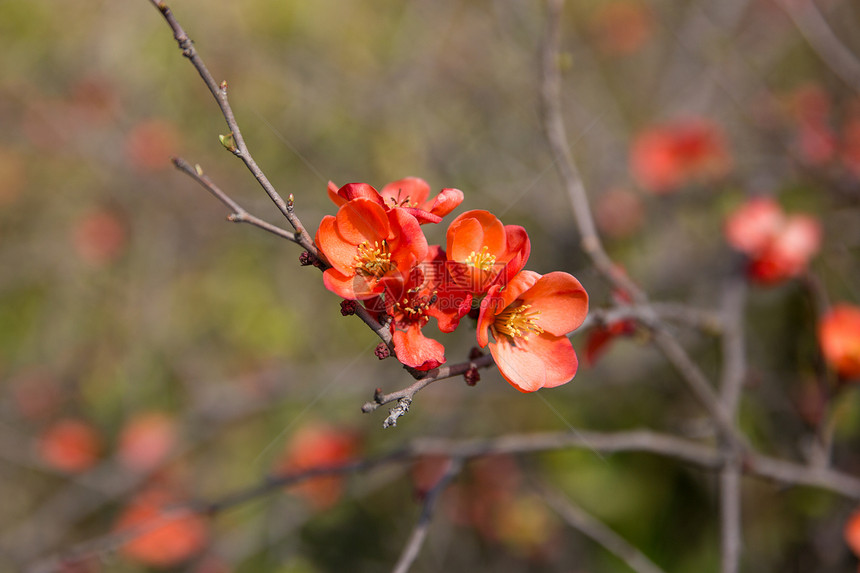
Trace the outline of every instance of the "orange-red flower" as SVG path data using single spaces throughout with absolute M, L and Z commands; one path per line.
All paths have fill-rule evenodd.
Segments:
M 653 17 L 647 5 L 640 0 L 615 0 L 601 2 L 596 8 L 589 24 L 590 30 L 596 41 L 599 49 L 603 52 L 610 55 L 626 55 L 634 53 L 639 50 L 652 35 L 654 26 Z
M 860 557 L 860 509 L 857 509 L 850 517 L 844 528 L 844 537 L 847 544 L 856 557 Z
M 102 447 L 102 439 L 92 425 L 83 421 L 69 418 L 58 421 L 45 430 L 39 438 L 37 448 L 38 454 L 44 463 L 59 470 L 71 473 L 77 473 L 82 472 L 92 467 L 97 463 Z
M 152 471 L 166 461 L 176 441 L 177 430 L 175 421 L 167 413 L 156 411 L 139 414 L 133 417 L 124 425 L 118 440 L 117 458 L 124 466 L 133 471 L 142 472 Z
M 855 378 L 860 377 L 860 307 L 847 304 L 837 304 L 822 317 L 818 327 L 819 342 L 825 359 L 837 372 L 841 376 L 845 378 Z
M 345 299 L 364 300 L 385 294 L 388 299 L 399 296 L 404 279 L 415 265 L 426 257 L 428 245 L 416 218 L 401 209 L 385 210 L 381 205 L 370 199 L 360 197 L 348 201 L 340 207 L 336 216 L 323 217 L 316 235 L 316 244 L 332 266 L 324 272 L 324 283 L 327 288 Z
M 772 284 L 800 275 L 806 268 L 810 260 L 820 250 L 821 238 L 821 228 L 817 220 L 810 216 L 801 214 L 787 216 L 775 200 L 768 198 L 755 198 L 748 201 L 728 217 L 725 227 L 726 239 L 734 248 L 746 254 L 750 260 L 748 271 L 752 279 L 765 284 Z
M 445 254 L 439 246 L 430 246 L 427 258 L 423 264 L 413 269 L 406 281 L 401 295 L 393 304 L 389 312 L 392 318 L 390 325 L 397 359 L 403 364 L 421 370 L 429 370 L 437 367 L 445 362 L 443 345 L 435 340 L 424 336 L 421 330 L 429 321 L 431 316 L 444 317 L 449 313 L 440 312 L 436 307 L 438 300 L 438 292 L 442 288 Z
M 169 490 L 154 488 L 139 494 L 120 516 L 115 527 L 116 532 L 127 532 L 132 536 L 119 550 L 126 558 L 145 565 L 164 568 L 179 565 L 200 552 L 208 542 L 209 536 L 208 520 L 188 509 L 174 508 L 178 500 Z
M 483 210 L 472 210 L 462 214 L 453 220 L 447 231 L 447 270 L 453 285 L 469 293 L 479 295 L 485 293 L 494 284 L 504 286 L 524 267 L 530 253 L 530 242 L 525 230 L 521 226 L 505 225 L 490 212 Z
M 522 392 L 530 392 L 545 387 L 554 387 L 570 381 L 576 373 L 578 365 L 577 357 L 567 334 L 580 326 L 586 317 L 588 309 L 588 295 L 577 279 L 565 272 L 553 272 L 543 276 L 530 271 L 522 271 L 502 289 L 500 285 L 493 285 L 481 305 L 477 328 L 477 342 L 483 348 L 489 344 L 491 353 L 503 377 Z M 493 333 L 494 343 L 489 341 L 489 331 Z
M 438 223 L 446 215 L 455 209 L 465 199 L 461 190 L 450 188 L 444 189 L 433 198 L 429 198 L 430 188 L 425 180 L 415 177 L 409 177 L 387 184 L 379 192 L 370 185 L 362 183 L 351 183 L 339 188 L 331 181 L 328 185 L 328 193 L 330 198 L 336 205 L 340 206 L 351 200 L 359 197 L 369 199 L 388 209 L 400 208 L 414 216 L 421 224 L 428 223 Z
M 633 177 L 641 187 L 656 194 L 667 194 L 678 190 L 681 186 L 694 181 L 709 181 L 726 175 L 731 166 L 731 158 L 722 132 L 718 126 L 704 119 L 693 118 L 679 120 L 651 128 L 641 133 L 634 141 L 631 149 L 630 166 Z
M 312 423 L 303 427 L 295 433 L 287 447 L 284 456 L 277 466 L 276 471 L 283 474 L 292 474 L 319 468 L 330 468 L 344 465 L 355 457 L 358 451 L 358 440 L 356 435 L 350 431 L 322 424 Z M 316 509 L 326 509 L 337 501 L 343 490 L 343 477 L 336 475 L 314 477 L 293 486 L 291 490 L 306 498 Z

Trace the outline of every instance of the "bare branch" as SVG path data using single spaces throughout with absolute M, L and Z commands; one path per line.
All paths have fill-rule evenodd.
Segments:
M 250 214 L 224 192 L 207 176 L 197 166 L 193 167 L 182 158 L 176 157 L 171 160 L 177 168 L 190 176 L 220 201 L 233 211 L 228 217 L 231 222 L 248 223 L 271 233 L 299 244 L 299 238 L 295 232 L 291 232 L 271 224 Z
M 246 145 L 227 96 L 227 81 L 217 83 L 198 53 L 192 42 L 167 5 L 159 0 L 149 0 L 161 13 L 170 27 L 182 53 L 192 63 L 216 101 L 220 109 L 230 131 L 230 136 L 225 137 L 222 142 L 231 137 L 232 143 L 229 148 L 231 152 L 242 160 L 266 193 L 297 232 L 297 242 L 318 259 L 320 258 L 313 240 L 293 211 L 292 205 L 287 203 L 280 195 L 256 163 Z
M 780 0 L 780 4 L 793 21 L 800 32 L 826 65 L 849 86 L 860 95 L 860 62 L 857 58 L 839 39 L 834 33 L 816 6 L 814 0 Z
M 538 492 L 552 509 L 570 526 L 576 529 L 602 546 L 608 551 L 626 563 L 630 568 L 638 573 L 663 573 L 663 570 L 653 563 L 648 557 L 603 523 L 572 502 L 560 492 L 544 483 L 540 483 L 535 486 Z
M 433 382 L 463 374 L 472 368 L 485 368 L 495 364 L 491 355 L 485 355 L 471 361 L 450 365 L 441 366 L 426 372 L 424 376 L 408 387 L 389 394 L 375 393 L 374 399 L 365 403 L 361 408 L 364 413 L 372 412 L 384 404 L 405 399 L 411 400 L 415 394 Z
M 725 453 L 713 447 L 668 435 L 646 430 L 622 432 L 591 432 L 585 431 L 503 436 L 499 438 L 470 440 L 418 439 L 402 448 L 377 457 L 367 458 L 344 464 L 309 468 L 299 472 L 268 477 L 261 482 L 209 502 L 200 502 L 170 508 L 177 511 L 188 509 L 200 514 L 213 516 L 245 503 L 315 477 L 351 474 L 370 470 L 383 465 L 412 461 L 425 456 L 443 456 L 464 462 L 470 459 L 499 454 L 523 454 L 579 448 L 605 453 L 628 451 L 651 453 L 689 463 L 706 469 L 719 470 L 728 462 Z M 860 501 L 860 478 L 825 468 L 815 468 L 754 454 L 746 454 L 740 467 L 744 473 L 768 479 L 791 486 L 809 486 L 823 489 Z M 117 549 L 126 538 L 114 533 L 74 546 L 61 556 L 41 561 L 28 570 L 33 572 L 52 571 L 69 556 L 82 559 L 86 547 L 88 555 L 105 553 Z
M 648 296 L 615 265 L 605 252 L 596 230 L 583 181 L 573 161 L 562 118 L 560 103 L 561 82 L 558 61 L 562 0 L 548 0 L 545 39 L 542 52 L 542 72 L 541 92 L 544 116 L 544 127 L 550 148 L 568 193 L 575 218 L 582 236 L 582 248 L 591 259 L 598 271 L 614 285 L 628 293 L 636 303 L 647 309 Z M 735 444 L 744 442 L 737 431 L 707 379 L 701 371 L 692 361 L 681 346 L 660 323 L 655 313 L 646 311 L 641 321 L 653 331 L 655 343 L 682 377 L 698 400 L 706 409 L 722 434 Z
M 393 569 L 393 573 L 407 573 L 417 557 L 427 535 L 436 501 L 452 479 L 458 475 L 462 468 L 463 461 L 457 458 L 450 460 L 448 468 L 440 479 L 426 495 L 420 516 L 401 555 Z
M 744 308 L 748 285 L 742 276 L 734 276 L 729 279 L 723 291 L 722 308 L 722 321 L 724 329 L 722 340 L 722 372 L 720 389 L 722 406 L 734 422 L 747 370 L 745 351 L 746 345 L 743 324 Z M 720 473 L 721 568 L 723 573 L 736 573 L 739 569 L 742 545 L 741 453 L 738 449 L 726 444 L 734 453 Z

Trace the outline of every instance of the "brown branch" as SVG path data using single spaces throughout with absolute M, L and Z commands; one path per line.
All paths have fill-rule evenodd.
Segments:
M 577 168 L 573 161 L 562 118 L 560 101 L 561 83 L 558 61 L 562 0 L 548 0 L 545 37 L 542 52 L 542 70 L 541 95 L 545 133 L 553 156 L 568 194 L 574 215 L 582 237 L 582 248 L 600 273 L 616 287 L 628 293 L 636 303 L 647 309 L 649 304 L 648 296 L 616 266 L 606 253 L 597 233 L 583 181 Z M 693 362 L 675 338 L 670 335 L 653 311 L 646 311 L 641 320 L 652 331 L 654 342 L 678 372 L 700 403 L 708 412 L 722 434 L 731 442 L 741 444 L 743 440 L 704 374 Z
M 197 166 L 192 167 L 188 162 L 181 158 L 175 157 L 171 160 L 177 168 L 191 177 L 231 210 L 228 220 L 239 223 L 247 223 L 298 244 L 300 238 L 296 232 L 291 232 L 271 224 L 249 213 L 223 191 Z
M 599 544 L 608 551 L 627 564 L 629 568 L 639 573 L 663 573 L 663 570 L 656 565 L 644 554 L 622 537 L 603 523 L 572 502 L 559 491 L 545 483 L 538 483 L 534 487 L 547 504 L 569 525 Z
M 708 333 L 718 333 L 722 331 L 722 319 L 718 313 L 681 304 L 655 302 L 644 305 L 621 305 L 608 308 L 590 308 L 588 315 L 583 323 L 576 332 L 580 332 L 595 325 L 606 325 L 619 321 L 630 319 L 646 322 L 650 320 L 655 316 L 661 320 L 685 325 L 696 328 Z
M 747 283 L 743 276 L 732 276 L 723 289 L 722 310 L 722 323 L 724 328 L 722 340 L 722 369 L 720 390 L 722 405 L 734 422 L 746 374 L 746 343 L 743 325 L 744 309 L 747 292 Z M 739 569 L 742 545 L 741 452 L 730 444 L 725 444 L 733 454 L 720 473 L 720 516 L 721 538 L 721 561 L 722 573 L 736 573 Z
M 213 516 L 237 506 L 315 477 L 342 475 L 370 470 L 383 465 L 413 461 L 425 456 L 442 456 L 465 462 L 474 458 L 502 454 L 525 454 L 579 448 L 602 453 L 627 452 L 644 452 L 678 460 L 710 470 L 721 470 L 728 462 L 725 453 L 714 447 L 669 435 L 646 430 L 612 432 L 595 432 L 583 431 L 504 436 L 491 439 L 453 440 L 426 438 L 415 440 L 403 448 L 395 450 L 387 454 L 339 465 L 310 468 L 299 472 L 269 477 L 255 485 L 226 495 L 210 502 L 199 502 L 169 508 L 173 510 L 189 509 L 204 515 Z M 740 467 L 745 474 L 761 477 L 790 486 L 807 486 L 819 488 L 856 500 L 860 500 L 860 478 L 825 468 L 815 468 L 747 452 Z M 41 561 L 28 571 L 39 572 L 56 570 L 56 566 L 66 561 L 66 556 L 84 557 L 81 547 L 89 548 L 90 554 L 107 552 L 118 547 L 125 538 L 120 539 L 115 533 L 98 538 L 97 543 L 91 541 L 76 545 L 57 557 Z M 50 569 L 46 564 L 54 564 Z
M 455 478 L 462 469 L 463 461 L 456 458 L 450 460 L 448 467 L 444 474 L 434 486 L 426 493 L 421 513 L 408 541 L 392 571 L 396 573 L 407 573 L 416 559 L 425 540 L 428 532 L 436 502 L 451 480 Z
M 816 6 L 814 0 L 781 0 L 777 3 L 783 8 L 792 20 L 802 35 L 824 63 L 849 86 L 860 95 L 860 62 L 857 58 L 840 40 L 834 33 Z
M 484 355 L 474 360 L 451 365 L 440 366 L 424 373 L 424 376 L 408 387 L 385 395 L 379 391 L 374 394 L 374 399 L 365 403 L 362 407 L 362 412 L 367 413 L 371 412 L 383 405 L 396 401 L 399 405 L 393 409 L 384 423 L 385 428 L 396 425 L 397 419 L 408 411 L 409 406 L 415 394 L 434 382 L 464 374 L 472 368 L 486 368 L 492 366 L 494 362 L 491 355 Z
M 234 155 L 240 158 L 279 210 L 295 229 L 297 236 L 296 242 L 318 259 L 320 258 L 313 240 L 293 210 L 292 204 L 285 201 L 280 195 L 257 164 L 247 147 L 227 96 L 227 81 L 217 83 L 195 48 L 193 43 L 179 23 L 168 6 L 160 0 L 149 0 L 158 9 L 170 27 L 182 53 L 190 61 L 201 77 L 218 105 L 230 131 L 230 136 L 225 137 L 222 141 Z
M 542 53 L 542 79 L 540 89 L 544 129 L 555 164 L 559 171 L 573 209 L 573 213 L 581 236 L 581 248 L 590 257 L 600 273 L 608 279 L 612 284 L 630 294 L 637 303 L 646 303 L 647 299 L 636 284 L 631 280 L 613 263 L 604 250 L 596 228 L 583 182 L 578 169 L 572 159 L 571 149 L 566 133 L 562 116 L 560 103 L 561 83 L 559 68 L 558 48 L 560 41 L 561 10 L 563 5 L 563 0 L 548 0 L 545 37 Z

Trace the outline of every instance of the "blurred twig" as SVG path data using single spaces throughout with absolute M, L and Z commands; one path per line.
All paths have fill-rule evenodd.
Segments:
M 460 472 L 463 463 L 462 459 L 455 458 L 450 460 L 447 468 L 444 474 L 434 486 L 426 493 L 420 516 L 399 559 L 392 570 L 395 573 L 407 573 L 417 557 L 427 535 L 436 502 L 449 483 Z
M 779 0 L 778 4 L 785 10 L 809 44 L 827 66 L 849 86 L 860 95 L 860 61 L 839 39 L 834 33 L 818 9 L 814 0 Z
M 546 502 L 568 525 L 576 529 L 602 546 L 608 551 L 626 563 L 630 568 L 638 573 L 663 573 L 663 570 L 653 563 L 649 558 L 603 523 L 572 502 L 560 492 L 545 483 L 538 483 L 535 487 Z
M 723 406 L 732 418 L 736 418 L 738 405 L 746 375 L 746 344 L 743 325 L 747 286 L 745 278 L 741 276 L 732 276 L 728 280 L 723 292 L 722 309 L 722 323 L 724 328 L 722 339 L 722 375 L 720 389 Z M 723 573 L 736 573 L 739 567 L 742 545 L 742 522 L 741 475 L 742 452 L 729 443 L 724 446 L 732 454 L 720 473 L 721 566 Z
M 560 105 L 561 82 L 558 59 L 560 40 L 560 25 L 563 0 L 548 0 L 545 36 L 542 53 L 542 72 L 541 93 L 544 127 L 549 146 L 571 202 L 574 217 L 582 237 L 580 246 L 591 259 L 597 270 L 616 287 L 629 294 L 638 305 L 646 309 L 649 302 L 647 295 L 607 256 L 597 232 L 583 181 L 573 160 L 562 117 Z M 733 443 L 742 444 L 743 440 L 707 379 L 674 337 L 670 335 L 652 310 L 640 319 L 653 333 L 654 342 L 678 372 L 725 437 Z
M 178 511 L 189 509 L 203 515 L 214 516 L 255 499 L 269 495 L 286 487 L 317 477 L 342 475 L 371 470 L 387 464 L 410 462 L 426 456 L 442 456 L 463 462 L 480 457 L 504 454 L 527 454 L 578 448 L 602 453 L 625 452 L 651 453 L 689 463 L 703 468 L 719 470 L 734 461 L 718 448 L 647 430 L 620 432 L 578 431 L 535 434 L 517 434 L 488 439 L 456 440 L 421 438 L 388 453 L 343 464 L 310 468 L 298 472 L 267 477 L 260 482 L 210 501 L 199 501 L 169 509 Z M 804 465 L 775 459 L 763 455 L 746 453 L 739 467 L 743 473 L 775 481 L 790 486 L 809 486 L 819 488 L 860 501 L 860 478 L 825 468 L 811 468 Z M 43 572 L 58 570 L 46 566 L 52 563 L 58 566 L 72 556 L 81 559 L 93 554 L 102 554 L 116 549 L 128 538 L 124 535 L 111 534 L 74 546 L 60 555 L 40 562 L 28 571 Z M 150 527 L 144 523 L 141 528 Z

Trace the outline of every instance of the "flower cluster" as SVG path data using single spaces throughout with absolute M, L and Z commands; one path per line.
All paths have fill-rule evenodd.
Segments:
M 726 222 L 725 233 L 728 243 L 737 250 L 747 255 L 749 259 L 748 273 L 753 280 L 765 284 L 773 284 L 798 276 L 805 271 L 811 259 L 820 249 L 822 233 L 820 223 L 811 216 L 803 214 L 786 215 L 776 201 L 770 198 L 760 197 L 749 200 L 730 215 Z
M 488 346 L 503 376 L 520 391 L 529 392 L 566 383 L 574 377 L 579 362 L 566 334 L 578 328 L 587 315 L 588 297 L 580 282 L 568 273 L 554 272 L 543 276 L 523 269 L 530 253 L 530 242 L 524 227 L 503 224 L 494 214 L 484 210 L 471 210 L 456 217 L 448 226 L 445 250 L 439 245 L 429 245 L 420 225 L 439 222 L 463 201 L 462 191 L 447 188 L 431 199 L 429 185 L 419 178 L 407 178 L 388 184 L 379 191 L 364 183 L 351 183 L 339 188 L 329 183 L 329 197 L 340 207 L 336 215 L 324 217 L 316 234 L 316 244 L 330 266 L 324 273 L 325 287 L 347 300 L 360 301 L 390 327 L 397 360 L 410 367 L 424 372 L 445 363 L 443 344 L 424 335 L 421 329 L 434 317 L 441 332 L 453 332 L 470 311 L 477 311 L 479 346 Z
M 671 194 L 692 183 L 709 183 L 728 175 L 732 166 L 732 159 L 724 134 L 718 125 L 701 118 L 679 118 L 667 123 L 653 126 L 638 135 L 631 146 L 630 157 L 630 171 L 640 187 L 656 195 Z

